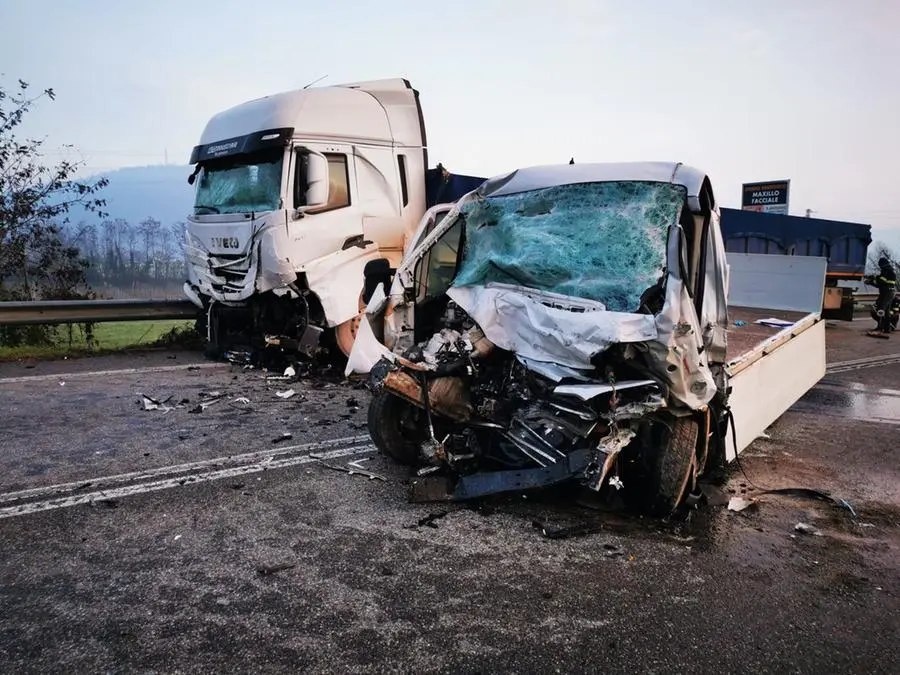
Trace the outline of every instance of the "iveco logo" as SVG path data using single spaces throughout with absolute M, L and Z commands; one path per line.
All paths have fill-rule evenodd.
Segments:
M 233 249 L 239 249 L 239 244 L 238 239 L 234 237 L 213 237 L 211 240 L 211 245 L 216 248 Z

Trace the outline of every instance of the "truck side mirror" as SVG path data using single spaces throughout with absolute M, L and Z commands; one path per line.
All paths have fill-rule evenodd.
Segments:
M 297 159 L 295 185 L 295 204 L 297 213 L 301 213 L 324 206 L 328 203 L 330 190 L 330 176 L 328 159 L 322 154 L 305 149 L 297 154 Z

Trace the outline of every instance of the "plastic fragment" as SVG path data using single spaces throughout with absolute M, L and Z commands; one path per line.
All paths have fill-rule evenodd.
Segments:
M 609 485 L 616 488 L 618 490 L 624 489 L 624 485 L 620 477 L 616 475 L 617 476 L 612 476 L 609 480 Z
M 292 389 L 289 389 L 285 391 L 275 392 L 275 395 L 283 399 L 287 399 L 295 395 L 296 392 Z
M 755 504 L 757 502 L 741 497 L 732 497 L 729 501 L 728 506 L 728 510 L 738 512 L 742 511 Z
M 816 528 L 806 523 L 800 522 L 794 526 L 794 530 L 803 534 L 809 534 L 817 536 L 823 536 L 821 532 Z

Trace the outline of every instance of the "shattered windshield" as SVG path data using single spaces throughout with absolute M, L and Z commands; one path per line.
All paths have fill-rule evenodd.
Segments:
M 281 208 L 281 181 L 284 151 L 281 147 L 265 151 L 213 160 L 205 162 L 198 177 L 194 209 L 194 215 L 241 213 L 269 211 Z
M 685 187 L 665 183 L 628 181 L 565 185 L 469 202 L 460 207 L 466 219 L 465 250 L 454 286 L 484 285 L 493 282 L 512 284 L 602 302 L 610 312 L 635 312 L 639 307 L 642 294 L 665 274 L 668 228 L 678 221 L 686 193 Z

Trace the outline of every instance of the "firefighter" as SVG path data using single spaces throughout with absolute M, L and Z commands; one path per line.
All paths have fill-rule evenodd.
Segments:
M 876 300 L 875 307 L 878 324 L 877 329 L 868 332 L 869 336 L 884 338 L 888 338 L 893 328 L 891 312 L 894 304 L 897 278 L 893 265 L 887 257 L 881 257 L 878 262 L 879 268 L 879 274 L 866 277 L 866 282 L 877 287 L 879 291 L 878 299 Z

